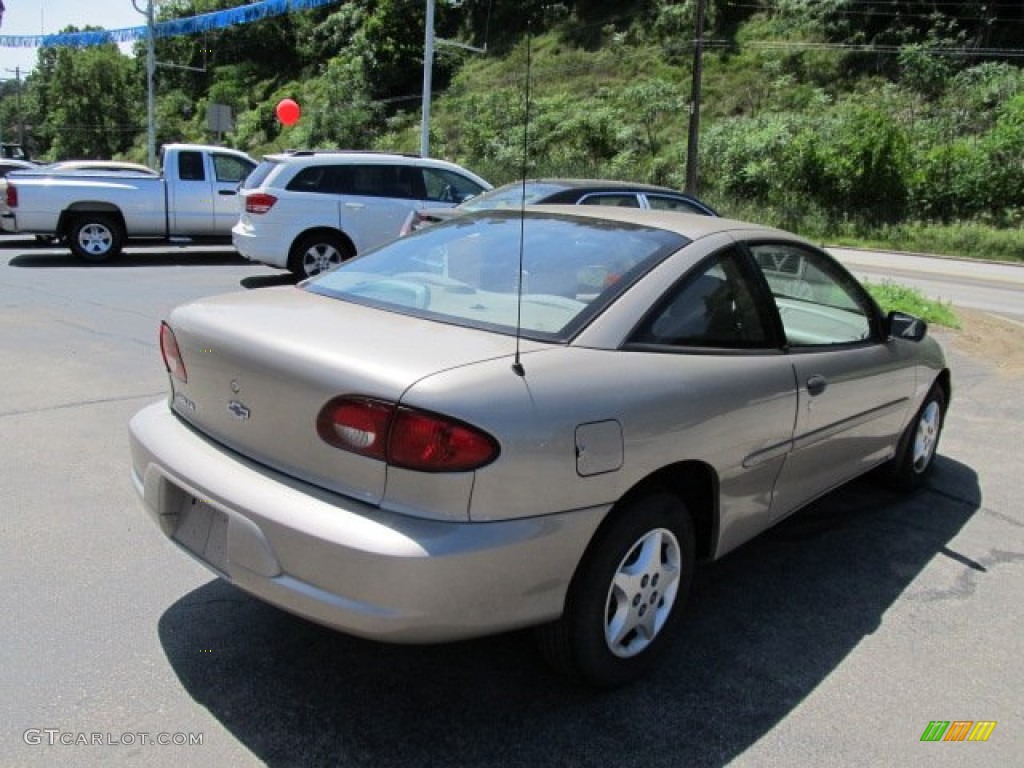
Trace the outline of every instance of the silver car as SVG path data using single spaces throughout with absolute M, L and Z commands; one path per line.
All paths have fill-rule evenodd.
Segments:
M 920 485 L 932 467 L 951 387 L 944 356 L 918 319 L 895 312 L 886 317 L 856 280 L 820 249 L 788 233 L 736 221 L 670 212 L 545 206 L 471 214 L 403 238 L 301 284 L 209 298 L 173 310 L 159 334 L 170 385 L 168 399 L 142 410 L 130 423 L 133 480 L 149 514 L 167 537 L 216 573 L 263 601 L 354 635 L 410 643 L 452 640 L 536 625 L 543 654 L 559 668 L 599 686 L 637 678 L 673 642 L 696 560 L 720 557 L 832 488 L 874 469 L 904 489 Z

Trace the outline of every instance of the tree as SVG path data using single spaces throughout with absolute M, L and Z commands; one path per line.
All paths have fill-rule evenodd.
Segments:
M 80 49 L 65 47 L 40 49 L 38 67 L 28 82 L 31 99 L 31 118 L 39 153 L 52 159 L 79 158 L 109 158 L 126 152 L 132 145 L 136 134 L 144 128 L 144 111 L 138 108 L 144 101 L 141 76 L 136 62 L 121 53 L 112 42 Z M 91 27 L 80 30 L 70 26 L 62 32 L 99 31 Z

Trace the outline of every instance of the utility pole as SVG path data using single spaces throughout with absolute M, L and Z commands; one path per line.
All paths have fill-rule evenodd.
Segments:
M 21 89 L 20 66 L 15 66 L 16 84 L 16 106 L 18 117 L 18 136 L 19 144 L 24 152 L 25 145 L 24 128 L 24 123 L 21 96 Z
M 691 91 L 690 113 L 687 146 L 686 175 L 686 192 L 696 196 L 699 189 L 698 163 L 699 122 L 701 101 L 702 59 L 704 31 L 705 0 L 697 0 L 696 7 L 696 28 Z
M 425 31 L 424 62 L 422 104 L 420 156 L 429 157 L 429 138 L 430 116 L 432 84 L 432 73 L 435 45 L 445 45 L 486 55 L 487 49 L 486 39 L 482 48 L 455 41 L 435 37 L 434 21 L 435 15 L 435 0 L 427 0 Z
M 155 107 L 154 76 L 156 67 L 155 56 L 154 13 L 153 0 L 146 0 L 146 9 L 141 9 L 137 0 L 131 0 L 135 10 L 146 16 L 147 24 L 147 59 L 146 63 L 147 77 L 147 147 L 148 165 L 152 168 L 156 168 L 155 127 Z
M 13 69 L 6 70 L 15 74 L 16 89 L 15 93 L 16 97 L 17 126 L 18 134 L 18 143 L 24 150 L 24 123 L 22 110 L 20 66 L 17 66 Z M 10 78 L 4 78 L 6 81 Z
M 425 36 L 421 128 L 420 155 L 424 157 L 429 157 L 429 139 L 430 117 L 432 82 L 432 73 L 434 54 L 434 32 L 435 0 L 427 0 L 426 11 Z

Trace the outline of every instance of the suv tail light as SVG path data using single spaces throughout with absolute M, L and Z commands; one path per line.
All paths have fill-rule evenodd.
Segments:
M 160 346 L 162 355 L 166 368 L 170 375 L 183 383 L 187 383 L 187 373 L 173 332 L 167 322 L 162 322 L 160 330 Z
M 424 219 L 417 210 L 412 210 L 407 216 L 400 230 L 399 235 L 400 237 L 405 236 L 423 227 Z
M 406 218 L 399 232 L 399 236 L 405 236 L 428 226 L 445 220 L 427 211 L 417 210 L 412 210 Z
M 17 189 L 13 182 L 9 181 L 8 180 L 6 190 L 6 205 L 11 208 L 14 208 L 18 206 L 18 194 Z
M 322 408 L 317 420 L 317 431 L 322 440 L 337 448 L 384 461 L 393 466 L 425 472 L 458 472 L 475 470 L 492 462 L 499 454 L 498 444 L 491 436 L 470 425 L 441 415 L 397 405 L 393 403 L 355 396 L 343 396 L 330 401 Z
M 277 201 L 276 197 L 272 195 L 264 193 L 256 193 L 245 196 L 245 212 L 253 214 L 265 214 L 272 208 Z

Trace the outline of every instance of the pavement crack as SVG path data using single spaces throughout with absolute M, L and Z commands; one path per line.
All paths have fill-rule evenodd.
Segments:
M 148 348 L 153 348 L 157 346 L 157 342 L 150 340 L 144 340 L 137 338 L 126 338 L 115 332 L 111 332 L 91 327 L 75 321 L 59 317 L 54 317 L 55 322 L 78 330 L 96 337 L 110 339 L 119 342 L 128 342 Z
M 61 300 L 63 307 L 72 307 L 76 305 L 86 305 L 118 313 L 126 314 L 145 319 L 153 319 L 150 314 L 125 307 L 106 303 L 78 296 L 72 296 L 67 294 L 44 289 L 38 286 L 16 284 L 5 281 L 0 283 L 4 287 L 29 292 L 52 299 Z
M 63 403 L 44 407 L 5 411 L 0 411 L 0 418 L 15 417 L 19 416 L 53 412 L 97 405 L 155 398 L 165 395 L 165 390 L 160 392 L 131 395 L 123 395 L 114 397 L 83 400 L 67 403 Z

